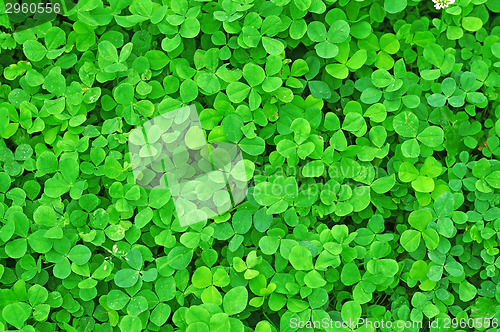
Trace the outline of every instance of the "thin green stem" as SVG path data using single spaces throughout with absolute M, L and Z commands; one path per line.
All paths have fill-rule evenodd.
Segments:
M 437 41 L 439 44 L 439 39 L 442 32 L 443 25 L 445 13 L 443 8 L 442 10 L 442 13 L 440 22 L 438 30 Z
M 268 321 L 275 329 L 279 331 L 279 330 L 275 325 L 269 318 L 265 312 L 266 311 L 262 311 L 265 317 Z

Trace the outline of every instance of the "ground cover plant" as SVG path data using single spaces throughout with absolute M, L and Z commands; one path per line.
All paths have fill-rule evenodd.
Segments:
M 27 17 L 15 21 L 0 8 L 0 320 L 2 330 L 43 331 L 299 331 L 496 331 L 500 320 L 500 232 L 500 26 L 500 2 L 496 0 L 278 0 L 224 0 L 216 1 L 172 0 L 84 0 L 45 23 Z M 245 168 L 232 175 L 248 184 L 247 199 L 227 212 L 203 222 L 181 227 L 169 190 L 152 190 L 136 184 L 128 146 L 129 132 L 146 121 L 187 105 L 196 106 L 206 140 L 237 144 L 242 150 Z M 366 325 L 312 326 L 313 321 L 345 322 L 361 320 L 423 322 L 422 326 L 371 327 Z M 189 147 L 191 137 L 156 136 L 156 140 L 170 144 L 184 140 Z

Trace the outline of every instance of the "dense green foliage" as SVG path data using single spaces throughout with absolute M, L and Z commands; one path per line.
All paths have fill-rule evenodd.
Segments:
M 256 331 L 297 330 L 289 322 L 327 319 L 348 321 L 362 317 L 378 321 L 422 321 L 448 318 L 500 319 L 500 207 L 500 16 L 499 0 L 459 0 L 442 10 L 436 10 L 430 0 L 223 0 L 208 2 L 189 0 L 83 0 L 69 12 L 50 22 L 27 29 L 0 15 L 0 224 L 0 327 L 28 331 Z M 208 142 L 236 142 L 243 152 L 249 184 L 248 198 L 233 209 L 213 219 L 181 228 L 169 190 L 147 190 L 135 184 L 127 143 L 129 131 L 149 119 L 190 104 L 196 105 Z

